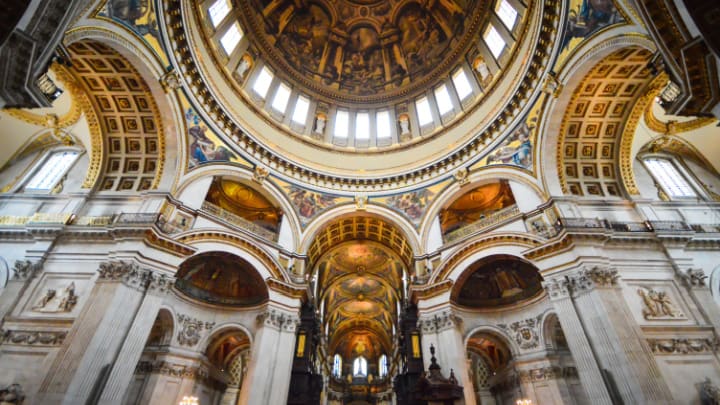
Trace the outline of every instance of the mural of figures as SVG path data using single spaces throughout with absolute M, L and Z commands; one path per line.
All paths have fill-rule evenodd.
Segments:
M 215 161 L 229 161 L 235 156 L 228 148 L 213 141 L 208 136 L 208 129 L 197 114 L 192 108 L 187 108 L 185 115 L 190 137 L 188 137 L 190 143 L 189 148 L 189 164 L 190 168 L 197 166 L 204 163 Z
M 147 41 L 164 62 L 168 62 L 162 47 L 160 37 L 156 13 L 155 4 L 153 0 L 107 0 L 107 3 L 96 13 L 100 16 L 106 17 L 127 26 L 140 37 Z
M 499 147 L 488 156 L 487 164 L 505 164 L 517 166 L 526 169 L 531 169 L 532 165 L 532 135 L 536 126 L 530 126 L 527 122 L 523 122 L 510 134 L 500 147 Z M 530 124 L 534 124 L 533 120 Z
M 390 197 L 386 200 L 386 204 L 392 208 L 403 213 L 415 222 L 419 221 L 422 217 L 434 194 L 433 192 L 427 189 L 421 190 Z
M 326 209 L 336 205 L 336 198 L 332 196 L 314 192 L 291 185 L 288 195 L 301 219 L 306 223 L 316 215 Z
M 326 0 L 304 3 L 283 0 L 267 1 L 255 0 L 254 12 L 250 17 L 256 20 L 260 29 L 247 34 L 260 36 L 289 63 L 290 73 L 321 83 L 343 95 L 360 96 L 380 95 L 385 90 L 405 85 L 433 71 L 448 54 L 456 49 L 471 34 L 466 27 L 477 29 L 478 24 L 465 23 L 476 1 L 447 0 L 432 2 L 408 2 L 396 0 L 372 2 L 369 6 L 362 2 L 347 0 Z M 475 13 L 471 18 L 479 18 L 481 13 Z
M 557 64 L 559 66 L 571 51 L 579 45 L 582 41 L 601 29 L 611 25 L 624 22 L 624 18 L 617 8 L 612 0 L 570 0 L 570 6 L 565 30 L 562 41 L 562 52 Z

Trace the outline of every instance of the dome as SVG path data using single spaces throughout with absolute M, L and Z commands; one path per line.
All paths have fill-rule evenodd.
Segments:
M 301 2 L 215 0 L 184 9 L 194 16 L 181 25 L 171 24 L 170 29 L 177 51 L 186 53 L 183 71 L 204 114 L 230 147 L 243 156 L 260 157 L 261 164 L 293 178 L 301 171 L 312 185 L 346 191 L 373 191 L 368 179 L 387 188 L 397 188 L 450 175 L 471 158 L 490 151 L 486 147 L 498 141 L 503 129 L 523 112 L 528 100 L 540 89 L 537 82 L 543 68 L 542 59 L 549 51 L 550 41 L 538 40 L 543 24 L 552 24 L 553 7 L 542 8 L 535 2 L 522 3 L 509 0 L 448 0 L 435 2 L 354 0 Z

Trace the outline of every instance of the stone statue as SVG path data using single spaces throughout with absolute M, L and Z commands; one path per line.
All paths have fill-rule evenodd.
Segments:
M 48 289 L 44 296 L 40 300 L 32 309 L 39 312 L 45 312 L 49 313 L 58 312 L 71 312 L 77 301 L 78 297 L 76 294 L 76 288 L 74 282 L 72 282 L 63 289 L 59 295 L 57 289 Z
M 325 114 L 321 113 L 318 113 L 316 117 L 316 125 L 314 130 L 315 134 L 320 135 L 324 134 L 325 127 L 327 118 Z
M 680 318 L 685 316 L 674 306 L 666 292 L 661 291 L 657 291 L 653 289 L 647 289 L 639 288 L 638 293 L 642 298 L 644 306 L 642 313 L 645 319 L 672 318 Z

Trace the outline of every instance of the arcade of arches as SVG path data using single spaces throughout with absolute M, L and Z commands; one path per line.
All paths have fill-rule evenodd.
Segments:
M 588 404 L 720 404 L 720 93 L 719 4 L 692 0 L 243 0 L 11 0 L 0 36 L 0 379 L 0 403 L 265 405 Z

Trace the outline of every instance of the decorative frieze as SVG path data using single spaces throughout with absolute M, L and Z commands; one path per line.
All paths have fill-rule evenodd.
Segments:
M 186 315 L 179 314 L 178 319 L 181 326 L 177 338 L 179 344 L 182 345 L 191 347 L 196 345 L 201 339 L 206 330 L 210 330 L 215 326 L 215 322 L 204 322 Z
M 20 261 L 22 260 L 17 260 L 14 265 L 13 269 L 14 275 L 15 280 L 28 280 L 34 278 L 38 274 L 39 274 L 42 268 L 42 262 L 32 262 L 28 260 Z
M 562 378 L 578 378 L 578 373 L 575 367 L 548 366 L 535 369 L 525 370 L 521 370 L 518 372 L 520 381 L 524 383 L 528 383 L 546 381 Z
M 512 336 L 521 349 L 533 349 L 539 347 L 539 328 L 542 318 L 542 314 L 536 317 L 515 322 L 508 325 L 506 324 L 499 324 L 498 326 Z
M 294 333 L 299 323 L 299 318 L 297 314 L 292 314 L 274 309 L 270 309 L 256 316 L 258 323 L 283 331 Z
M 8 343 L 20 345 L 56 346 L 58 346 L 62 344 L 67 335 L 67 331 L 39 331 L 17 330 L 2 330 L 2 342 L 6 344 Z
M 642 314 L 646 320 L 663 320 L 686 319 L 685 315 L 673 304 L 669 296 L 666 292 L 657 290 L 650 288 L 638 288 L 637 293 L 641 296 L 643 305 Z
M 694 354 L 711 353 L 716 352 L 720 343 L 717 339 L 709 338 L 679 339 L 670 338 L 666 339 L 648 339 L 648 344 L 653 353 L 662 354 Z
M 445 310 L 443 311 L 423 316 L 418 321 L 417 327 L 421 329 L 422 333 L 438 333 L 458 326 L 462 323 L 462 319 L 456 315 L 450 310 Z
M 196 380 L 207 386 L 222 386 L 211 378 L 207 368 L 202 366 L 179 364 L 161 360 L 149 361 L 143 360 L 139 361 L 135 369 L 135 374 L 143 375 L 150 374 L 159 374 L 182 379 L 191 379 Z

